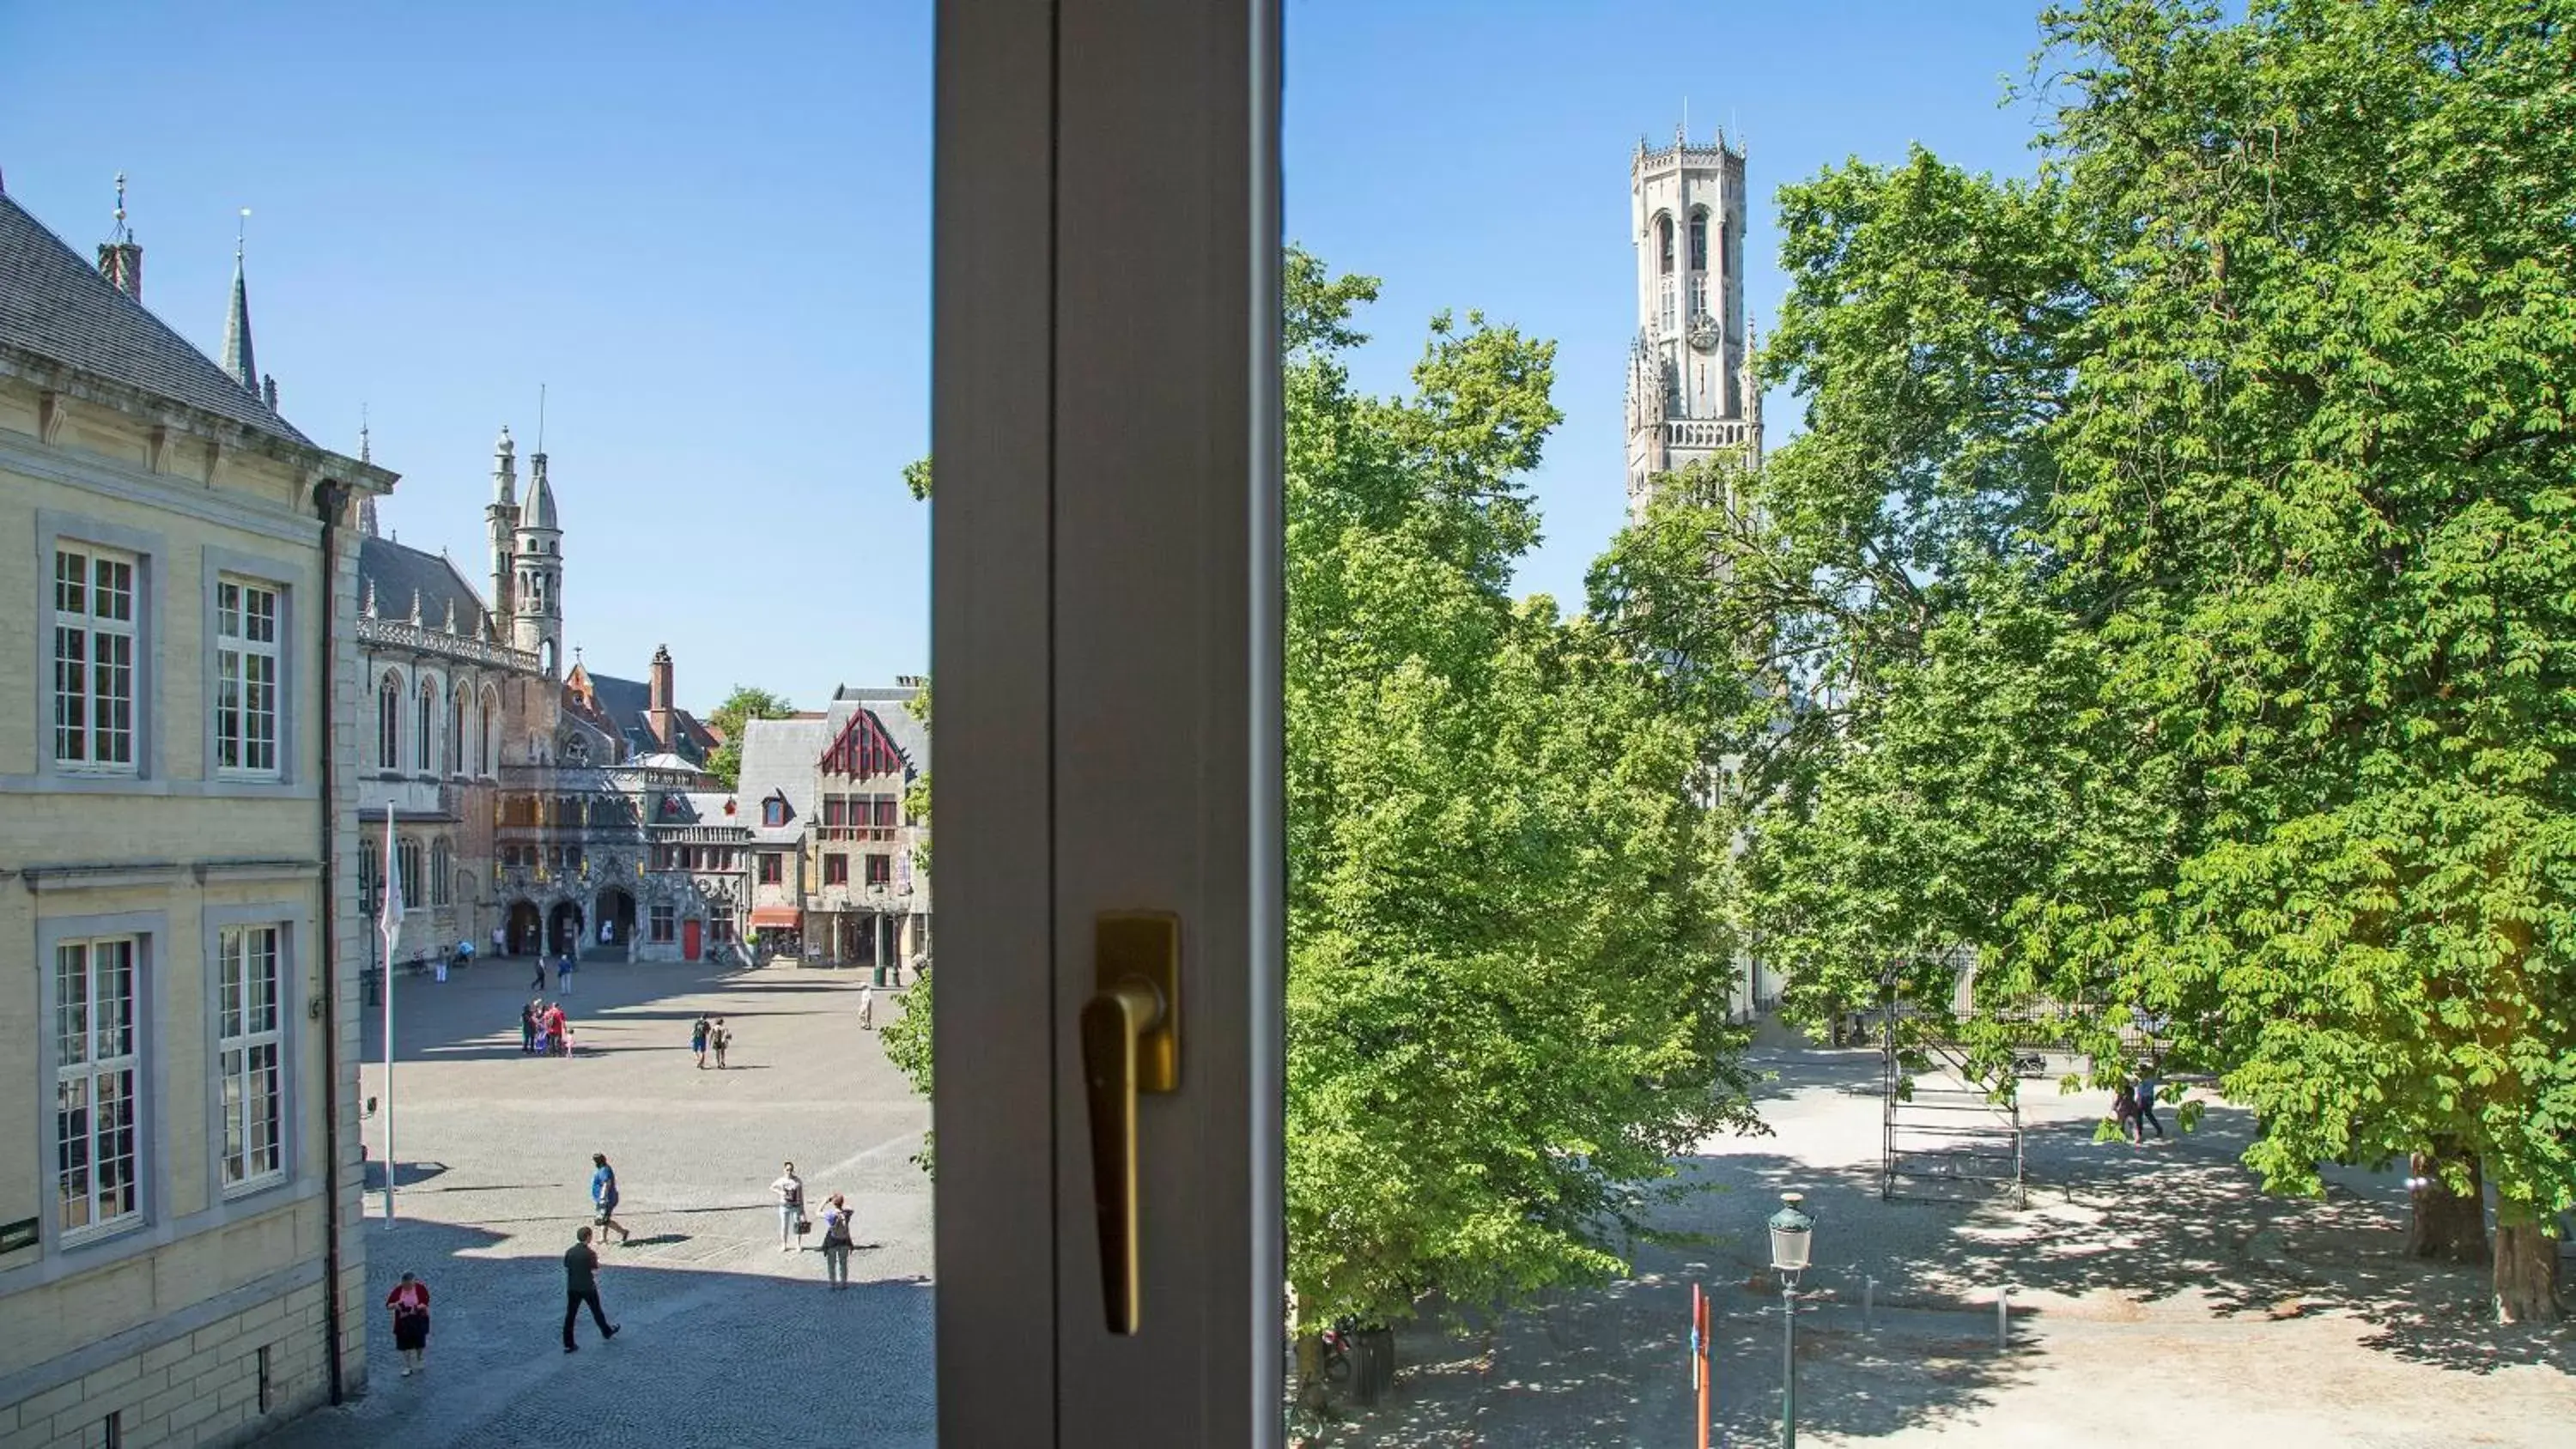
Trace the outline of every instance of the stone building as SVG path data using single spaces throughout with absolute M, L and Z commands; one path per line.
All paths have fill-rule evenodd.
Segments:
M 1754 340 L 1744 304 L 1745 150 L 1719 135 L 1711 145 L 1692 145 L 1678 130 L 1670 148 L 1650 149 L 1641 137 L 1631 160 L 1632 237 L 1637 263 L 1637 332 L 1632 344 L 1626 392 L 1627 482 L 1631 519 L 1641 515 L 1656 478 L 1729 450 L 1760 457 L 1762 444 L 1761 395 L 1751 372 Z
M 277 413 L 274 385 L 256 372 L 240 252 L 221 367 L 142 306 L 142 249 L 126 229 L 121 183 L 115 231 L 93 267 L 12 201 L 0 195 L 0 701 L 0 957 L 0 1035 L 12 1066 L 0 1082 L 0 1338 L 0 1445 L 239 1445 L 286 1417 L 363 1386 L 367 1329 L 356 1098 L 361 1003 L 352 987 L 367 925 L 356 909 L 358 644 L 355 635 L 359 511 L 396 476 L 318 446 Z
M 736 801 L 746 817 L 751 864 L 749 926 L 759 933 L 759 953 L 786 952 L 823 963 L 893 969 L 924 958 L 929 952 L 930 895 L 928 878 L 913 868 L 923 822 L 909 818 L 906 792 L 929 768 L 929 732 L 906 707 L 919 693 L 918 680 L 891 687 L 841 687 L 826 711 L 745 723 Z
M 369 911 L 379 898 L 386 810 L 391 807 L 406 913 L 400 956 L 411 962 L 473 943 L 480 954 L 578 953 L 591 960 L 736 960 L 746 865 L 729 799 L 702 770 L 718 738 L 675 701 L 675 666 L 667 648 L 657 649 L 644 682 L 595 673 L 578 660 L 561 674 L 567 627 L 565 529 L 545 452 L 533 452 L 522 497 L 515 446 L 505 426 L 494 450 L 492 503 L 486 507 L 492 601 L 488 606 L 453 562 L 380 536 L 370 515 L 360 561 L 362 604 L 358 628 L 372 692 L 361 821 L 373 844 L 361 880 Z

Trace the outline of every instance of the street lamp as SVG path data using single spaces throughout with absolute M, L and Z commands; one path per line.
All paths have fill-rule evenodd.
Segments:
M 1781 1441 L 1782 1449 L 1796 1449 L 1796 1414 L 1794 1340 L 1794 1299 L 1797 1277 L 1810 1263 L 1814 1218 L 1800 1210 L 1801 1192 L 1781 1193 L 1783 1208 L 1768 1219 L 1773 1268 L 1782 1278 L 1784 1339 Z

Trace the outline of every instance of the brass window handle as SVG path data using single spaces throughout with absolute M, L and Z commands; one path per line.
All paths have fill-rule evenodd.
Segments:
M 1089 1120 L 1105 1316 L 1110 1333 L 1130 1336 L 1139 1330 L 1141 1287 L 1141 1242 L 1137 1162 L 1139 1151 L 1137 1099 L 1140 1092 L 1171 1093 L 1178 1085 L 1178 918 L 1165 913 L 1112 913 L 1097 919 L 1095 941 L 1096 990 L 1079 1015 Z

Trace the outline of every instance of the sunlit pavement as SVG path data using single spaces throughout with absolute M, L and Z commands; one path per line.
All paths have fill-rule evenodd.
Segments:
M 911 1163 L 929 1116 L 857 1021 L 857 973 L 779 967 L 717 975 L 699 966 L 583 964 L 566 999 L 580 1053 L 569 1060 L 522 1056 L 515 1013 L 531 994 L 525 961 L 482 962 L 437 985 L 426 977 L 397 979 L 393 1114 L 400 1173 L 395 1226 L 381 1226 L 382 1194 L 369 1191 L 369 1278 L 377 1303 L 405 1269 L 433 1287 L 434 1326 L 425 1374 L 404 1379 L 382 1313 L 371 1320 L 368 1395 L 345 1409 L 320 1411 L 259 1442 L 274 1449 L 433 1449 L 437 1446 L 931 1445 L 933 1441 L 930 1184 Z M 576 1355 L 561 1352 L 562 1253 L 585 1222 L 593 1151 L 617 1164 L 630 1243 L 602 1249 L 601 1293 L 620 1336 L 604 1344 L 584 1316 Z M 780 1252 L 770 1183 L 791 1158 L 815 1205 L 837 1190 L 856 1208 L 859 1243 L 846 1293 L 827 1290 L 819 1251 Z M 735 1032 L 728 1071 L 695 1068 L 688 1028 L 701 1011 L 723 1013 Z M 380 1045 L 371 1024 L 361 1095 L 386 1100 Z M 382 1114 L 364 1124 L 371 1157 L 382 1158 Z M 898 1014 L 900 993 L 877 992 L 879 1025 Z

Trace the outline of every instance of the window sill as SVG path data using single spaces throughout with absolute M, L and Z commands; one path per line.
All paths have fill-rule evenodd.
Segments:
M 293 1185 L 293 1178 L 281 1170 L 244 1183 L 224 1186 L 221 1193 L 221 1200 L 227 1207 L 252 1202 Z
M 145 1215 L 138 1212 L 112 1222 L 58 1234 L 52 1244 L 53 1250 L 67 1255 L 80 1254 L 112 1244 L 141 1232 L 149 1225 Z

